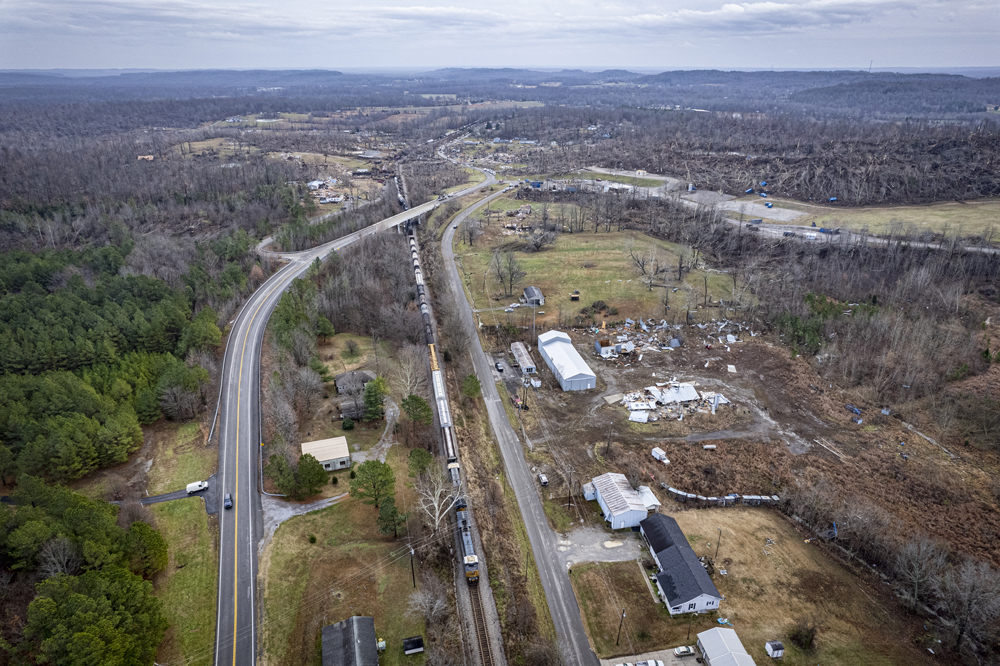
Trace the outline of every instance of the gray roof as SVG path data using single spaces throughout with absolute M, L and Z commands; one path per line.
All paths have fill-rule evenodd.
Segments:
M 354 616 L 340 622 L 322 628 L 322 666 L 378 666 L 377 640 L 372 617 Z
M 365 370 L 356 370 L 342 373 L 335 376 L 336 387 L 340 393 L 363 390 L 367 383 L 376 379 L 375 373 Z
M 539 299 L 543 297 L 543 295 L 540 289 L 534 286 L 529 286 L 524 288 L 524 296 L 527 298 L 535 298 Z
M 720 599 L 722 598 L 707 572 L 701 564 L 675 520 L 662 514 L 655 514 L 640 522 L 640 526 L 661 568 L 661 572 L 657 576 L 657 580 L 667 599 L 668 606 L 673 607 L 683 604 L 704 594 Z

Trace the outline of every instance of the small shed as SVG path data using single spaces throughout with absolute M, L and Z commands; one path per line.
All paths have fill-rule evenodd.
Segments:
M 639 486 L 637 490 L 641 502 L 645 504 L 647 512 L 652 512 L 657 510 L 662 505 L 648 486 Z
M 416 636 L 403 639 L 403 645 L 404 655 L 410 655 L 424 652 L 424 641 L 422 636 Z
M 515 360 L 519 366 L 522 374 L 536 374 L 536 367 L 525 344 L 521 342 L 513 342 L 510 348 Z
M 540 289 L 534 286 L 529 286 L 524 288 L 523 294 L 520 301 L 526 305 L 531 306 L 540 306 L 544 305 L 545 301 L 544 297 Z
M 302 455 L 310 454 L 319 461 L 327 471 L 350 468 L 351 464 L 351 459 L 346 437 L 341 436 L 328 439 L 302 443 L 301 448 Z
M 590 501 L 596 500 L 597 497 L 595 485 L 591 482 L 586 482 L 588 483 L 584 483 L 582 487 L 585 500 Z
M 771 641 L 766 641 L 765 646 L 766 652 L 768 656 L 774 659 L 779 659 L 783 658 L 784 647 L 782 642 L 775 640 Z

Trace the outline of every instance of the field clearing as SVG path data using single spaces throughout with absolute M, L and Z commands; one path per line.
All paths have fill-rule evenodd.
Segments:
M 662 181 L 646 178 L 626 176 L 617 174 L 610 174 L 583 169 L 564 174 L 550 177 L 554 179 L 566 179 L 599 180 L 627 184 L 638 187 L 643 187 L 656 188 L 666 184 Z
M 215 630 L 218 564 L 217 517 L 207 516 L 203 498 L 193 497 L 157 504 L 150 507 L 157 521 L 157 527 L 168 542 L 168 565 L 154 580 L 154 595 L 163 601 L 165 614 L 171 626 L 157 652 L 157 661 L 165 664 L 179 659 L 192 664 L 211 664 Z M 188 482 L 207 479 L 214 471 L 218 457 L 216 448 L 202 445 L 202 433 L 197 421 L 178 425 L 168 424 L 154 434 L 148 455 L 154 461 L 149 473 L 148 486 L 150 494 L 158 494 L 180 489 Z
M 719 625 L 716 618 L 727 618 L 735 628 L 745 648 L 758 664 L 771 663 L 764 650 L 765 640 L 782 639 L 786 648 L 783 663 L 793 666 L 820 664 L 831 666 L 918 664 L 931 663 L 930 656 L 910 642 L 921 627 L 918 618 L 902 618 L 884 589 L 874 589 L 803 539 L 782 517 L 768 511 L 748 508 L 684 511 L 673 514 L 697 554 L 713 556 L 716 545 L 720 546 L 716 567 L 727 569 L 727 577 L 716 573 L 712 579 L 725 599 L 717 613 L 671 617 L 663 604 L 654 604 L 637 562 L 597 563 L 574 566 L 571 577 L 590 638 L 601 658 L 621 656 L 695 643 L 697 633 Z M 815 651 L 804 653 L 789 642 L 788 631 L 801 619 L 816 619 L 821 625 Z M 620 644 L 614 645 L 622 610 L 627 611 Z M 768 555 L 763 553 L 766 538 L 775 542 L 767 547 Z M 723 540 L 716 544 L 720 528 Z
M 727 274 L 698 269 L 685 273 L 683 282 L 676 280 L 678 256 L 690 257 L 689 251 L 681 246 L 633 232 L 561 234 L 551 249 L 536 253 L 516 252 L 527 274 L 510 296 L 502 296 L 495 279 L 487 275 L 492 253 L 488 248 L 506 238 L 499 235 L 498 225 L 494 222 L 473 247 L 456 242 L 455 251 L 459 258 L 465 286 L 474 308 L 503 308 L 504 304 L 516 302 L 524 286 L 533 285 L 539 287 L 545 296 L 544 314 L 536 315 L 536 325 L 554 327 L 579 313 L 582 308 L 602 299 L 619 314 L 606 316 L 608 321 L 639 317 L 684 321 L 685 305 L 695 306 L 703 301 L 706 276 L 709 296 L 715 301 L 731 298 L 731 280 Z M 627 239 L 634 239 L 637 248 L 647 252 L 651 246 L 658 250 L 662 265 L 673 268 L 657 277 L 658 282 L 669 284 L 671 309 L 666 311 L 663 304 L 664 288 L 647 289 L 640 280 L 639 272 L 623 252 Z M 531 325 L 530 309 L 525 313 L 484 313 L 483 321 L 490 324 L 510 318 L 517 325 Z M 581 291 L 579 301 L 570 301 L 570 293 L 577 288 Z
M 466 167 L 461 167 L 467 174 L 467 179 L 464 183 L 445 189 L 444 192 L 450 194 L 468 188 L 469 186 L 484 182 L 486 179 L 486 175 L 474 169 Z
M 383 666 L 424 663 L 424 655 L 403 656 L 402 638 L 425 634 L 424 618 L 406 614 L 407 600 L 412 591 L 409 551 L 404 542 L 379 533 L 373 507 L 349 498 L 334 506 L 291 519 L 280 526 L 261 557 L 260 577 L 263 582 L 264 611 L 261 626 L 262 662 L 271 666 L 320 664 L 320 633 L 322 627 L 354 615 L 374 616 L 377 636 L 386 640 L 389 649 L 379 658 Z M 414 494 L 406 487 L 408 450 L 397 446 L 386 458 L 396 474 L 396 497 L 401 509 L 414 506 Z M 309 535 L 315 535 L 315 543 L 310 543 Z
M 995 236 L 1000 235 L 1000 200 L 991 199 L 963 202 L 947 202 L 918 206 L 878 207 L 850 209 L 827 209 L 796 220 L 795 224 L 809 226 L 814 221 L 818 227 L 847 227 L 857 232 L 866 227 L 871 233 L 886 234 L 894 230 L 955 234 L 962 236 L 986 236 L 991 228 Z

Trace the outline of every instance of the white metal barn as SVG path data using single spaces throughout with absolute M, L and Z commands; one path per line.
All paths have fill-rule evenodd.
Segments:
M 607 473 L 593 478 L 592 483 L 596 493 L 596 498 L 602 510 L 602 514 L 612 529 L 633 528 L 648 516 L 647 506 L 638 492 L 631 487 L 625 476 L 619 473 Z
M 538 348 L 541 355 L 564 391 L 586 390 L 596 388 L 596 376 L 573 346 L 570 338 L 566 333 L 559 331 L 548 331 L 538 336 Z

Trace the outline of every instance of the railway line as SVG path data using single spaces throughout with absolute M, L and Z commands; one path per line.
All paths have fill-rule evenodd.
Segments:
M 478 586 L 469 588 L 473 619 L 482 666 L 494 666 L 494 662 L 484 615 L 482 608 L 482 603 Z

